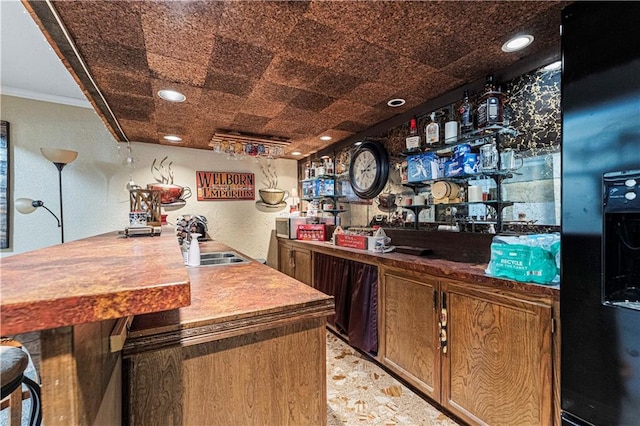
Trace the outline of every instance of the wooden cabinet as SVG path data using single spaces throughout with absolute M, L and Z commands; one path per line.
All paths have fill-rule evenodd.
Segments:
M 434 400 L 440 400 L 440 362 L 438 312 L 438 282 L 431 277 L 407 276 L 394 271 L 386 271 L 382 276 L 382 296 L 383 300 L 381 312 L 382 334 L 382 362 L 389 368 L 401 376 Z
M 467 284 L 445 281 L 442 284 L 442 308 L 447 310 L 448 321 L 447 332 L 447 352 L 442 355 L 442 405 L 469 423 L 495 425 L 503 424 L 534 425 L 553 424 L 552 379 L 552 310 L 550 305 L 494 292 L 482 291 Z
M 294 247 L 283 240 L 279 240 L 278 266 L 278 270 L 308 285 L 312 286 L 312 261 L 311 250 L 295 247 Z
M 549 425 L 557 421 L 554 404 L 553 373 L 554 354 L 552 302 L 548 299 L 467 283 L 459 282 L 419 273 L 383 267 L 381 293 L 381 363 L 457 416 L 470 424 L 491 425 Z

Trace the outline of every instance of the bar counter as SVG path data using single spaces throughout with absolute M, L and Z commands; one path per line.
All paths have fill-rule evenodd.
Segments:
M 2 258 L 1 315 L 1 332 L 3 336 L 100 321 L 188 306 L 190 302 L 190 292 L 189 277 L 180 255 L 180 250 L 175 238 L 157 237 L 122 238 L 113 232 L 8 257 Z
M 326 421 L 325 346 L 325 323 L 334 306 L 332 298 L 255 261 L 239 265 L 185 267 L 176 238 L 168 231 L 163 236 L 124 238 L 113 232 L 2 259 L 2 336 L 37 335 L 38 363 L 42 385 L 43 420 L 47 425 L 142 424 L 160 424 L 168 418 L 181 419 L 180 424 L 194 424 L 203 407 L 210 407 L 218 419 L 229 424 L 246 421 L 245 417 L 266 418 L 280 424 L 322 424 Z M 123 318 L 135 316 L 124 351 L 112 345 L 111 337 Z M 202 252 L 232 250 L 220 242 L 201 242 Z M 145 402 L 171 397 L 173 403 L 164 405 L 167 411 L 149 407 Z M 166 355 L 174 362 L 163 367 L 147 361 Z M 253 402 L 246 410 L 224 410 L 228 407 L 243 405 L 249 396 Z M 211 383 L 218 383 L 219 392 L 211 389 Z M 173 374 L 173 380 L 165 381 L 166 374 Z

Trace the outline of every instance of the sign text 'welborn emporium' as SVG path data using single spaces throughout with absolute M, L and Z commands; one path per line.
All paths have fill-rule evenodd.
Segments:
M 221 172 L 196 171 L 197 201 L 218 200 L 255 200 L 255 175 L 251 173 Z

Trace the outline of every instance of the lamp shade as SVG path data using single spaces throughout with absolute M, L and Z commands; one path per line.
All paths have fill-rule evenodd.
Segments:
M 15 206 L 17 211 L 23 214 L 29 214 L 33 212 L 37 209 L 37 206 L 34 206 L 34 200 L 26 198 L 20 198 L 15 200 Z
M 74 151 L 61 149 L 57 148 L 45 148 L 40 148 L 42 155 L 50 161 L 54 163 L 67 164 L 72 162 L 78 157 L 78 152 Z

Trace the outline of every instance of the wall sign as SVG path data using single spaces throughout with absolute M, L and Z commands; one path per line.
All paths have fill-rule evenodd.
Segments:
M 255 175 L 251 173 L 221 172 L 196 171 L 197 201 L 204 201 L 227 200 L 255 200 Z

